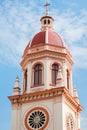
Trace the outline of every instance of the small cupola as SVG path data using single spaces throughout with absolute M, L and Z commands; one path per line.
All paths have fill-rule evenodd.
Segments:
M 42 27 L 41 28 L 42 32 L 43 31 L 47 29 L 51 29 L 52 30 L 53 29 L 53 25 L 54 19 L 50 16 L 48 14 L 48 6 L 51 4 L 47 3 L 44 5 L 46 8 L 46 16 L 44 16 L 40 19 Z

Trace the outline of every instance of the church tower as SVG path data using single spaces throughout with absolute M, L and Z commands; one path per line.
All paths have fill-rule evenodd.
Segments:
M 11 130 L 80 130 L 80 111 L 82 110 L 82 106 L 79 104 L 79 100 L 78 95 L 76 88 L 73 89 L 72 84 L 72 68 L 73 64 L 72 57 L 69 50 L 60 36 L 53 29 L 53 24 L 54 20 L 53 17 L 52 17 L 48 15 L 48 11 L 47 7 L 50 5 L 46 2 L 46 15 L 44 16 L 40 19 L 41 23 L 41 31 L 36 34 L 29 43 L 25 49 L 23 55 L 21 63 L 22 71 L 22 89 L 20 89 L 19 83 L 19 79 L 17 76 L 13 90 L 13 95 L 8 97 L 10 99 L 12 106 L 12 126 Z

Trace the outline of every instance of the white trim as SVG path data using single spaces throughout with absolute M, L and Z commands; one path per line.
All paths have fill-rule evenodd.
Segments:
M 48 29 L 46 29 L 45 36 L 45 43 L 48 43 Z

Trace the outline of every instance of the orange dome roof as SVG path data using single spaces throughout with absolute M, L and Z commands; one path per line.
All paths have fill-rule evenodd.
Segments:
M 63 47 L 63 45 L 64 47 L 63 42 L 59 35 L 55 32 L 49 30 L 48 29 L 46 33 L 46 31 L 42 31 L 36 34 L 32 40 L 30 47 L 33 47 L 46 44 L 59 46 Z

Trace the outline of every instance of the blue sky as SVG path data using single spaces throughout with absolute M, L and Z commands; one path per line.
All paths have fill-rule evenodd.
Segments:
M 11 105 L 9 100 L 8 99 L 8 95 L 12 95 L 13 91 L 14 83 L 16 76 L 18 75 L 20 79 L 20 87 L 21 85 L 21 69 L 20 65 L 21 59 L 24 49 L 30 40 L 36 33 L 40 31 L 41 26 L 40 23 L 40 19 L 45 13 L 44 3 L 47 1 L 45 0 L 0 0 L 0 111 L 0 130 L 11 130 Z M 76 86 L 78 91 L 79 95 L 80 102 L 84 108 L 82 112 L 81 113 L 81 129 L 83 130 L 87 130 L 87 99 L 86 101 L 87 95 L 87 0 L 83 0 L 85 1 L 79 0 L 79 2 L 75 0 L 70 0 L 68 1 L 64 0 L 58 1 L 60 0 L 47 0 L 52 4 L 49 8 L 49 15 L 53 16 L 55 20 L 54 24 L 54 28 L 57 33 L 59 33 L 64 40 L 70 50 L 73 57 L 74 64 L 73 69 L 73 86 Z

